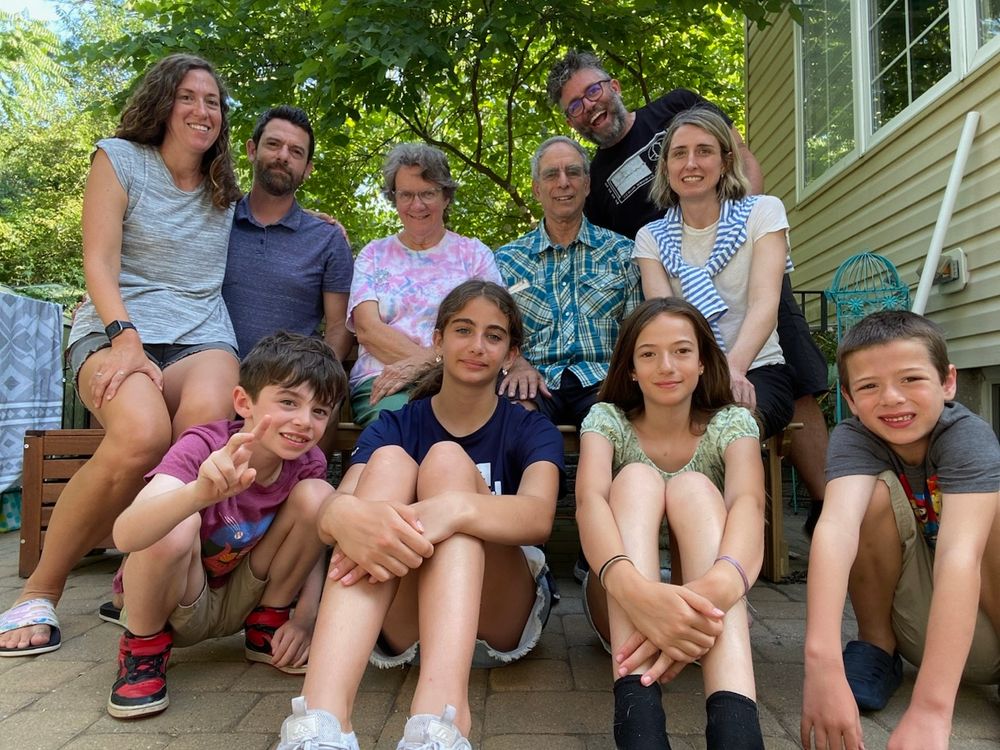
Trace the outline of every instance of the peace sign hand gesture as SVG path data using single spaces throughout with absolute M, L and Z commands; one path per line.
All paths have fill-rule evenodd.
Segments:
M 253 443 L 260 440 L 271 424 L 271 416 L 266 414 L 250 432 L 238 432 L 232 435 L 225 445 L 208 456 L 200 467 L 196 484 L 199 495 L 201 507 L 207 507 L 226 498 L 236 495 L 250 487 L 256 479 L 257 470 L 249 467 Z

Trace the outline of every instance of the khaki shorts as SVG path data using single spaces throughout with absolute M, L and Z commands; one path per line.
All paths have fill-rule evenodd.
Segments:
M 893 512 L 902 547 L 902 570 L 894 595 L 892 617 L 892 625 L 897 641 L 897 649 L 907 661 L 919 665 L 921 661 L 927 634 L 927 624 L 933 592 L 933 570 L 934 556 L 927 544 L 914 516 L 910 503 L 897 476 L 890 471 L 881 474 L 878 478 L 888 484 Z M 973 640 L 963 672 L 963 680 L 980 684 L 992 684 L 1000 681 L 1000 638 L 985 613 L 979 609 Z
M 248 553 L 230 574 L 223 585 L 217 588 L 210 588 L 206 582 L 196 600 L 191 605 L 178 605 L 168 618 L 173 634 L 173 645 L 182 647 L 194 645 L 207 639 L 231 635 L 242 630 L 247 617 L 254 608 L 258 606 L 268 581 L 258 579 L 252 572 Z M 128 627 L 127 611 L 122 609 L 123 626 Z

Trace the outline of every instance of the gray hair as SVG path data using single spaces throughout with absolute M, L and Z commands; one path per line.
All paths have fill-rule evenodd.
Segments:
M 441 150 L 422 142 L 400 143 L 393 147 L 387 155 L 382 169 L 383 181 L 382 194 L 389 202 L 394 203 L 395 180 L 397 172 L 403 167 L 419 167 L 421 171 L 421 178 L 437 185 L 442 189 L 443 195 L 450 205 L 458 185 L 452 178 L 447 158 Z M 448 210 L 446 206 L 444 217 L 447 221 Z
M 604 76 L 609 78 L 613 77 L 605 69 L 601 60 L 591 52 L 583 51 L 569 50 L 562 59 L 551 68 L 546 81 L 546 89 L 549 100 L 554 106 L 559 107 L 563 88 L 572 76 L 580 70 L 591 69 L 597 70 Z
M 667 165 L 671 140 L 678 129 L 686 125 L 698 127 L 716 139 L 720 146 L 723 170 L 716 191 L 720 201 L 741 199 L 750 194 L 750 184 L 746 174 L 742 156 L 737 149 L 730 126 L 716 109 L 701 104 L 677 114 L 665 132 L 653 182 L 649 190 L 649 196 L 658 208 L 663 209 L 678 204 L 678 196 L 670 186 Z
M 559 135 L 548 138 L 540 144 L 530 159 L 532 181 L 536 181 L 540 178 L 539 169 L 540 162 L 546 150 L 555 144 L 562 143 L 570 146 L 576 150 L 581 158 L 585 174 L 589 174 L 590 164 L 590 160 L 588 155 L 584 148 L 576 141 L 565 136 Z

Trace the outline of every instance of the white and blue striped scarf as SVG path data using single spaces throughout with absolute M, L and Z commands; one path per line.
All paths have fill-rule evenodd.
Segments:
M 718 293 L 712 278 L 723 270 L 746 240 L 748 218 L 759 196 L 753 195 L 737 201 L 726 201 L 722 203 L 713 249 L 704 267 L 691 265 L 682 257 L 681 248 L 683 226 L 680 207 L 676 205 L 668 209 L 663 218 L 649 224 L 648 228 L 659 246 L 661 260 L 668 274 L 680 279 L 683 298 L 697 308 L 708 321 L 721 348 L 726 352 L 726 346 L 717 321 L 728 311 L 727 305 Z

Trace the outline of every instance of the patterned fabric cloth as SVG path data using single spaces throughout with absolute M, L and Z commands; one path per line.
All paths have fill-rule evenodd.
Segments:
M 58 305 L 11 294 L 0 293 L 0 492 L 20 484 L 22 466 L 24 433 L 30 429 L 54 429 L 61 427 L 62 391 L 62 308 Z
M 544 228 L 544 222 L 518 239 L 499 248 L 496 255 L 497 264 L 522 314 L 525 327 L 525 344 L 522 354 L 541 374 L 549 388 L 558 388 L 563 371 L 570 370 L 585 387 L 604 381 L 621 321 L 642 301 L 638 270 L 631 259 L 634 243 L 625 237 L 594 225 L 584 218 L 577 238 L 567 247 L 553 245 Z
M 474 277 L 502 284 L 491 250 L 478 239 L 465 237 L 448 230 L 443 239 L 434 247 L 421 251 L 414 251 L 402 244 L 396 235 L 374 240 L 365 247 L 356 258 L 348 308 L 347 328 L 355 333 L 354 310 L 362 302 L 373 300 L 377 302 L 382 321 L 405 335 L 420 346 L 430 347 L 438 308 L 443 298 L 460 283 Z M 351 372 L 350 385 L 352 391 L 362 382 L 379 374 L 385 365 L 363 346 L 359 344 L 357 361 Z
M 606 438 L 613 447 L 612 474 L 616 476 L 622 467 L 631 463 L 642 463 L 657 469 L 665 480 L 687 471 L 696 471 L 705 475 L 720 491 L 724 491 L 726 468 L 724 458 L 726 448 L 735 440 L 746 437 L 759 438 L 758 426 L 750 412 L 743 407 L 733 406 L 723 408 L 712 417 L 691 458 L 685 466 L 675 472 L 668 472 L 655 465 L 643 450 L 635 430 L 620 408 L 607 402 L 598 402 L 591 410 L 581 427 L 581 433 L 594 432 Z
M 664 217 L 649 224 L 649 230 L 658 241 L 662 261 L 667 272 L 681 281 L 683 297 L 700 311 L 709 322 L 721 348 L 726 351 L 725 342 L 716 320 L 728 311 L 726 303 L 718 293 L 712 280 L 728 263 L 745 242 L 747 235 L 747 221 L 758 196 L 750 196 L 738 201 L 725 201 L 722 205 L 713 249 L 706 264 L 702 266 L 690 265 L 682 256 L 683 225 L 680 207 L 675 205 L 668 209 Z

